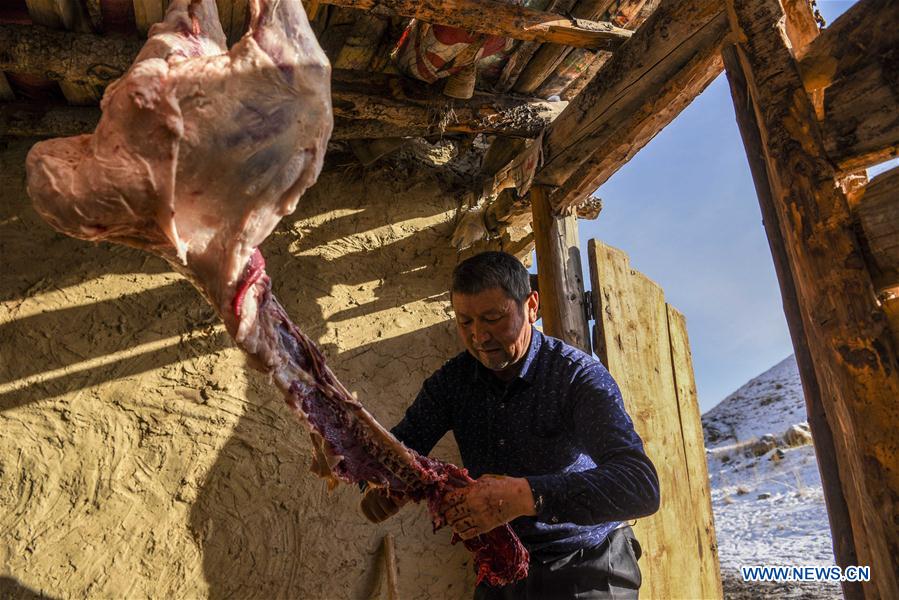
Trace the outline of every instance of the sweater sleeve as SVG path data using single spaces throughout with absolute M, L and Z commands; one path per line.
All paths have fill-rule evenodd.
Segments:
M 586 471 L 532 476 L 528 477 L 538 508 L 537 520 L 549 523 L 568 522 L 580 525 L 590 525 L 613 521 L 622 521 L 652 514 L 658 510 L 660 500 L 658 478 L 654 466 L 644 451 L 642 442 L 625 410 L 619 388 L 606 369 L 599 362 L 588 365 L 577 373 L 572 389 L 571 426 L 582 452 L 591 458 L 596 466 Z
M 445 390 L 443 368 L 425 381 L 416 398 L 407 410 L 402 420 L 391 429 L 391 433 L 405 445 L 422 455 L 427 455 L 441 438 L 451 429 L 451 408 Z

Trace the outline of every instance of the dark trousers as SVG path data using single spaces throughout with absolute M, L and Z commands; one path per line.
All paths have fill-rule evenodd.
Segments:
M 636 600 L 642 579 L 637 562 L 641 554 L 640 546 L 628 525 L 611 532 L 605 541 L 597 547 L 579 550 L 569 555 L 545 562 L 532 558 L 529 567 L 529 574 L 526 579 L 503 587 L 496 588 L 484 583 L 475 588 L 474 600 L 526 600 L 619 599 Z

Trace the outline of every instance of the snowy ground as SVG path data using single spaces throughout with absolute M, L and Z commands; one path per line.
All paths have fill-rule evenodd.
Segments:
M 702 417 L 706 439 L 713 508 L 726 598 L 761 598 L 826 599 L 843 597 L 838 583 L 763 583 L 742 582 L 740 566 L 768 565 L 803 566 L 834 566 L 829 526 L 814 451 L 804 433 L 807 429 L 805 407 L 795 359 L 791 356 L 743 386 Z M 792 437 L 784 435 L 794 425 Z

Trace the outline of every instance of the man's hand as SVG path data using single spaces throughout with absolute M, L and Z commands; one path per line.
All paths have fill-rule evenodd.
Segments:
M 360 503 L 360 508 L 364 516 L 373 523 L 380 523 L 396 513 L 407 501 L 396 501 L 389 497 L 387 490 L 383 488 L 369 487 L 366 491 Z
M 520 516 L 536 514 L 533 495 L 526 479 L 492 475 L 485 475 L 468 486 L 452 491 L 444 497 L 441 509 L 448 523 L 463 540 L 467 540 L 489 531 Z

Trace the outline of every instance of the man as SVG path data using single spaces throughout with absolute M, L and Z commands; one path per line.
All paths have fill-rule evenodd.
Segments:
M 427 379 L 402 421 L 392 430 L 396 438 L 425 456 L 448 430 L 453 430 L 464 464 L 476 482 L 447 495 L 442 509 L 454 531 L 466 540 L 509 521 L 532 555 L 527 579 L 498 589 L 483 583 L 475 590 L 475 599 L 512 598 L 636 598 L 641 579 L 638 565 L 639 545 L 625 521 L 655 512 L 659 504 L 658 477 L 624 408 L 617 384 L 599 362 L 577 349 L 535 330 L 539 295 L 530 289 L 528 272 L 515 257 L 501 252 L 486 252 L 465 260 L 454 269 L 451 296 L 458 333 L 466 349 Z M 400 508 L 379 489 L 367 490 L 360 507 L 370 520 L 378 522 L 396 513 Z

